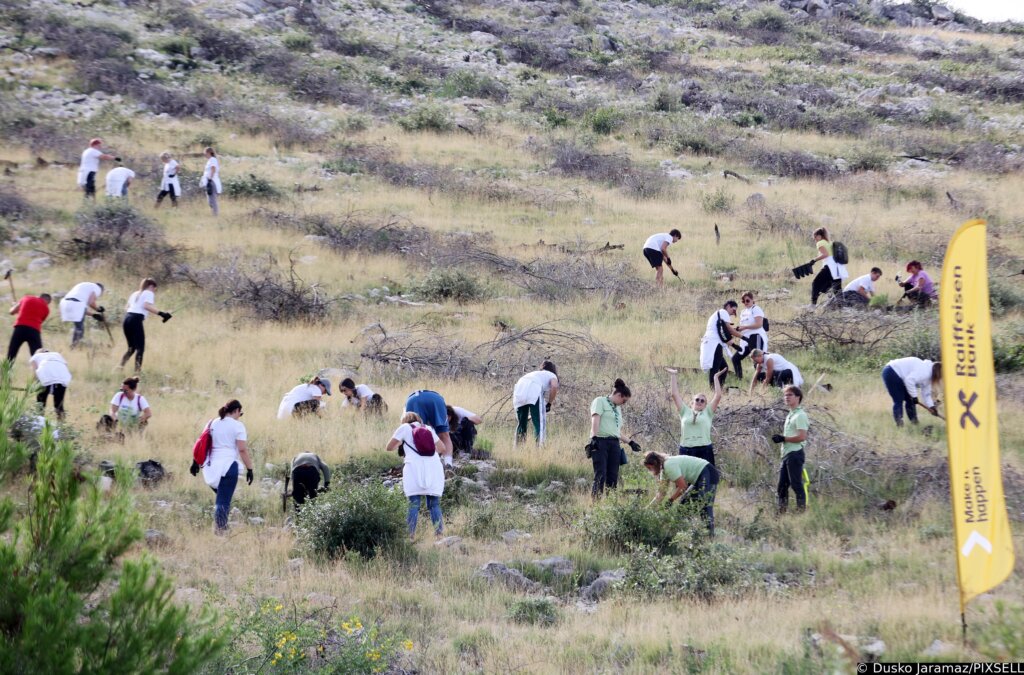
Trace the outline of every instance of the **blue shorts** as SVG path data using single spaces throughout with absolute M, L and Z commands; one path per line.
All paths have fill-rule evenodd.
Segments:
M 439 393 L 428 390 L 421 390 L 411 394 L 406 400 L 405 407 L 406 412 L 415 412 L 425 424 L 433 428 L 437 434 L 449 432 L 446 404 L 444 399 Z

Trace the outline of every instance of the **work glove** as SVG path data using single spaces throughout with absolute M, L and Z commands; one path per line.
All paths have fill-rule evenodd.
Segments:
M 99 313 L 105 313 L 105 307 L 103 306 L 98 306 L 95 311 Z
M 189 471 L 192 476 L 197 476 L 200 470 L 200 466 L 194 459 Z
M 94 320 L 101 323 L 105 322 L 105 316 L 102 314 L 96 313 L 98 314 L 93 314 L 91 315 Z
M 591 437 L 590 441 L 585 447 L 585 452 L 587 459 L 591 458 L 596 451 L 597 445 L 597 437 Z
M 781 434 L 774 434 L 772 437 L 772 442 L 775 443 L 781 443 L 785 441 L 785 437 Z
M 937 406 L 932 406 L 928 408 L 929 412 L 934 416 L 938 416 L 938 413 Z
M 641 445 L 634 440 L 629 440 L 628 444 L 630 448 L 633 452 L 641 452 Z
M 115 162 L 121 162 L 122 160 L 123 159 L 119 156 L 115 156 L 114 159 Z
M 172 318 L 172 314 L 168 312 L 159 312 L 156 314 L 162 318 L 162 322 L 165 323 Z
M 673 269 L 671 270 L 673 275 L 678 278 L 679 276 L 679 272 Z
M 672 266 L 672 262 L 670 258 L 667 256 L 665 256 L 665 261 L 666 265 L 670 267 Z
M 246 474 L 246 481 L 247 485 L 251 485 L 253 481 L 254 478 L 254 474 L 253 469 L 247 469 Z
M 813 266 L 817 261 L 817 259 L 811 259 L 809 262 L 809 264 Z
M 917 405 L 918 403 L 919 402 L 917 397 L 912 397 L 911 400 L 914 405 Z
M 550 412 L 551 408 L 551 403 L 549 402 L 548 401 L 545 405 L 545 412 Z

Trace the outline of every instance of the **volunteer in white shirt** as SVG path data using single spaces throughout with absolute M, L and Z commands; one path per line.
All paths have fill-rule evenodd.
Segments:
M 52 394 L 55 410 L 59 420 L 63 420 L 65 415 L 64 402 L 65 395 L 72 378 L 66 361 L 59 353 L 40 348 L 30 359 L 30 364 L 38 382 L 43 388 L 36 398 L 41 410 L 45 408 L 48 396 Z
M 546 437 L 546 415 L 557 396 L 559 385 L 556 365 L 550 361 L 544 361 L 540 369 L 523 375 L 516 383 L 513 393 L 513 405 L 516 410 L 517 420 L 516 443 L 525 440 L 528 422 L 532 419 L 537 444 L 543 444 Z
M 700 366 L 703 371 L 708 372 L 709 385 L 713 390 L 715 386 L 715 374 L 725 368 L 729 368 L 725 357 L 733 355 L 727 342 L 733 338 L 742 338 L 741 333 L 731 324 L 731 317 L 736 316 L 738 305 L 734 300 L 729 300 L 708 319 L 706 330 L 700 345 Z M 727 374 L 720 379 L 724 384 Z
M 123 331 L 128 345 L 128 349 L 121 359 L 121 368 L 125 365 L 131 356 L 135 354 L 135 371 L 139 372 L 142 366 L 145 344 L 144 321 L 147 315 L 151 313 L 160 316 L 164 323 L 173 317 L 170 313 L 158 310 L 155 304 L 155 289 L 158 283 L 150 277 L 142 280 L 139 289 L 129 296 L 123 326 Z
M 300 384 L 285 394 L 279 406 L 277 419 L 285 419 L 290 415 L 300 418 L 310 414 L 320 415 L 320 409 L 323 405 L 322 395 L 331 395 L 331 383 L 329 379 L 315 376 L 308 383 Z
M 103 142 L 101 138 L 95 138 L 90 141 L 89 146 L 82 154 L 77 179 L 78 186 L 82 187 L 86 198 L 95 198 L 96 190 L 95 182 L 100 166 L 100 160 L 109 160 L 120 161 L 120 158 L 113 155 L 104 153 L 99 149 Z
M 675 276 L 679 276 L 678 272 L 673 268 L 671 259 L 668 254 L 668 247 L 681 239 L 681 234 L 678 229 L 674 229 L 667 233 L 653 234 L 644 242 L 643 253 L 652 268 L 656 269 L 656 282 L 658 286 L 663 286 L 663 262 Z
M 104 291 L 104 284 L 93 282 L 79 282 L 60 300 L 59 307 L 62 322 L 73 322 L 73 327 L 71 339 L 71 347 L 75 348 L 84 336 L 84 319 L 86 315 L 92 315 L 96 320 L 101 322 L 105 320 L 105 308 L 97 304 Z
M 382 397 L 365 384 L 357 384 L 350 378 L 344 378 L 339 385 L 339 391 L 344 397 L 341 402 L 341 407 L 353 406 L 365 413 L 382 414 L 387 411 L 387 406 Z
M 903 411 L 905 407 L 907 417 L 913 425 L 918 423 L 916 408 L 921 403 L 933 415 L 938 416 L 937 406 L 932 396 L 932 390 L 940 385 L 942 376 L 941 362 L 935 362 L 914 357 L 907 357 L 889 361 L 882 371 L 882 379 L 893 402 L 892 413 L 897 426 L 903 426 Z
M 203 175 L 200 180 L 200 187 L 204 188 L 208 197 L 208 202 L 212 211 L 214 216 L 218 216 L 219 212 L 218 196 L 222 191 L 219 162 L 215 150 L 211 147 L 207 147 L 204 152 L 207 159 Z
M 860 276 L 852 281 L 843 289 L 843 293 L 840 297 L 841 303 L 845 306 L 863 306 L 868 304 L 876 291 L 874 284 L 880 279 L 883 273 L 879 267 L 873 267 L 869 274 Z
M 403 490 L 409 501 L 407 520 L 408 530 L 410 538 L 414 537 L 416 531 L 421 502 L 425 498 L 436 535 L 440 535 L 443 530 L 443 523 L 440 502 L 445 483 L 445 473 L 441 458 L 442 454 L 446 451 L 446 447 L 433 428 L 424 424 L 421 418 L 415 412 L 406 412 L 401 419 L 401 425 L 394 433 L 386 448 L 388 452 L 398 450 L 404 455 L 403 478 Z M 430 454 L 421 454 L 416 445 L 414 435 L 417 429 L 429 431 L 433 451 L 429 452 L 430 448 L 422 448 Z
M 743 348 L 733 354 L 732 361 L 737 378 L 742 380 L 743 376 L 742 367 L 742 360 L 751 354 L 754 349 L 767 350 L 768 341 L 767 330 L 767 320 L 763 311 L 756 303 L 752 292 L 745 292 L 741 298 L 744 308 L 741 312 L 737 328 L 743 337 Z
M 119 166 L 107 172 L 106 179 L 106 195 L 109 197 L 127 197 L 129 188 L 132 181 L 136 176 L 135 172 L 123 166 Z
M 144 427 L 152 415 L 149 403 L 142 395 L 137 392 L 139 377 L 131 377 L 124 380 L 120 392 L 114 395 L 110 404 L 110 415 L 116 424 L 120 426 L 123 430 Z
M 749 391 L 753 391 L 754 385 L 760 381 L 764 387 L 771 386 L 783 387 L 790 384 L 800 387 L 803 383 L 802 375 L 796 366 L 778 354 L 765 352 L 756 348 L 751 354 L 751 360 L 756 366 L 755 372 L 750 384 Z
M 169 195 L 173 207 L 177 207 L 177 199 L 181 194 L 181 188 L 178 173 L 179 165 L 177 161 L 173 159 L 169 152 L 162 152 L 159 159 L 164 163 L 160 190 L 156 198 L 155 207 L 159 207 L 163 199 Z
M 194 460 L 190 472 L 194 476 L 202 469 L 204 482 L 215 491 L 215 534 L 223 534 L 227 531 L 232 498 L 239 478 L 239 460 L 246 466 L 246 483 L 251 486 L 254 478 L 253 465 L 247 446 L 247 430 L 240 420 L 243 415 L 242 406 L 238 400 L 231 400 L 218 410 L 219 418 L 209 422 L 211 449 L 206 463 L 201 468 Z

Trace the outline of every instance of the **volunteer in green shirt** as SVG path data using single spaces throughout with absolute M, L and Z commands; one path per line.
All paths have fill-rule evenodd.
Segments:
M 679 454 L 698 457 L 715 466 L 714 451 L 711 438 L 712 420 L 722 397 L 721 377 L 729 370 L 725 367 L 714 375 L 715 395 L 709 402 L 705 394 L 696 394 L 693 398 L 691 407 L 684 404 L 678 388 L 677 369 L 667 368 L 670 378 L 671 397 L 679 412 L 681 425 L 681 435 Z
M 701 514 L 707 525 L 710 536 L 714 537 L 714 514 L 713 507 L 719 479 L 719 474 L 715 466 L 701 458 L 685 455 L 670 457 L 660 452 L 649 452 L 644 458 L 644 465 L 660 482 L 659 491 L 650 504 L 652 506 L 663 499 L 668 494 L 667 503 L 697 503 L 701 508 Z
M 631 390 L 621 379 L 615 379 L 612 394 L 595 398 L 591 405 L 591 439 L 588 445 L 588 454 L 592 461 L 594 472 L 592 496 L 596 498 L 607 488 L 612 489 L 617 487 L 619 467 L 624 455 L 619 441 L 627 443 L 637 451 L 640 447 L 622 435 L 622 415 L 621 408 L 631 399 Z
M 778 507 L 780 513 L 785 513 L 788 508 L 790 487 L 795 494 L 797 509 L 803 511 L 806 506 L 806 495 L 803 483 L 803 475 L 805 459 L 804 449 L 808 435 L 809 421 L 805 411 L 801 408 L 802 392 L 798 386 L 788 384 L 783 391 L 784 403 L 790 410 L 785 420 L 783 434 L 772 435 L 772 442 L 781 444 L 782 466 L 781 464 L 778 486 Z

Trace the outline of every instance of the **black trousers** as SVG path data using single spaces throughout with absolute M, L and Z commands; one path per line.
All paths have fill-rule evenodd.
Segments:
M 10 341 L 6 359 L 14 362 L 22 344 L 28 343 L 30 355 L 34 355 L 42 346 L 41 334 L 39 330 L 26 326 L 14 326 Z
M 603 493 L 605 489 L 616 489 L 622 452 L 618 438 L 598 437 L 596 441 L 596 448 L 591 458 L 594 472 L 592 496 L 596 497 Z
M 907 299 L 922 307 L 930 305 L 932 300 L 930 296 L 923 292 L 918 290 L 910 290 L 905 293 Z
M 87 198 L 95 198 L 96 190 L 95 182 L 96 172 L 89 172 L 86 177 L 86 181 L 84 187 L 84 196 Z
M 828 266 L 824 266 L 815 277 L 812 283 L 811 294 L 811 303 L 816 304 L 820 294 L 829 292 L 830 290 L 838 293 L 841 289 L 841 285 L 840 280 L 833 278 Z
M 837 298 L 838 302 L 838 305 L 844 307 L 857 307 L 861 308 L 866 306 L 869 304 L 870 300 L 856 291 L 845 291 Z
M 793 490 L 796 500 L 798 510 L 804 510 L 806 506 L 806 495 L 803 484 L 803 472 L 805 461 L 805 454 L 803 450 L 787 453 L 783 459 L 780 471 L 777 491 L 779 512 L 784 512 L 788 509 L 789 497 L 789 489 Z
M 132 355 L 135 354 L 135 367 L 136 371 L 141 370 L 145 346 L 144 315 L 133 313 L 126 313 L 123 323 L 123 331 L 127 342 L 128 348 L 121 361 L 121 365 L 124 366 Z
M 681 504 L 697 504 L 701 511 L 701 515 L 707 526 L 710 536 L 714 537 L 715 533 L 714 516 L 714 502 L 720 477 L 716 468 L 712 465 L 705 468 L 698 477 L 693 490 L 685 499 L 680 501 Z
M 793 374 L 790 369 L 774 370 L 772 375 L 771 386 L 773 386 L 781 388 L 789 384 L 793 384 Z M 766 378 L 766 373 L 763 371 L 757 374 L 757 382 L 763 382 Z
M 292 413 L 294 417 L 303 417 L 307 415 L 314 415 L 318 413 L 320 406 L 320 401 L 316 399 L 312 399 L 294 404 Z
M 169 185 L 169 190 L 161 190 L 158 194 L 156 200 L 156 204 L 159 205 L 165 197 L 169 195 L 171 202 L 173 206 L 177 206 L 177 196 L 174 189 L 173 185 Z
M 683 455 L 697 457 L 706 461 L 715 466 L 715 458 L 713 445 L 698 446 L 680 446 L 678 455 Z
M 743 377 L 742 366 L 742 360 L 748 357 L 753 349 L 759 349 L 764 350 L 764 342 L 762 336 L 757 333 L 748 337 L 745 341 L 745 345 L 742 351 L 738 350 L 733 354 L 732 359 L 735 374 L 741 381 Z
M 305 503 L 307 499 L 315 499 L 320 481 L 320 471 L 315 467 L 306 465 L 297 467 L 292 472 L 292 480 L 293 484 L 292 495 L 297 507 Z
M 713 391 L 715 387 L 715 374 L 723 369 L 728 369 L 728 364 L 724 355 L 724 346 L 720 344 L 716 348 L 713 358 L 712 366 L 708 374 L 709 380 L 709 385 Z M 725 373 L 720 380 L 724 386 L 729 373 Z
M 67 389 L 65 385 L 59 384 L 51 384 L 53 385 L 44 386 L 38 395 L 36 400 L 40 404 L 41 408 L 45 408 L 46 402 L 49 394 L 53 394 L 54 407 L 59 419 L 63 419 L 65 412 L 63 403 Z

